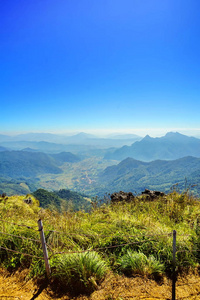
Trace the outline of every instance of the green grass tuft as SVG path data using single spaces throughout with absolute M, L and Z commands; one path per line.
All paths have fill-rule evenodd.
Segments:
M 53 277 L 59 279 L 59 283 L 64 287 L 73 289 L 75 291 L 89 292 L 95 290 L 100 282 L 102 281 L 106 274 L 108 268 L 105 262 L 98 253 L 94 252 L 86 252 L 84 253 L 77 253 L 67 254 L 61 255 L 57 257 L 52 261 L 52 265 L 54 266 Z
M 140 275 L 144 276 L 155 275 L 162 275 L 164 271 L 164 264 L 160 263 L 155 257 L 151 255 L 149 258 L 144 254 L 140 252 L 131 251 L 127 251 L 127 253 L 120 258 L 118 264 L 119 262 L 119 269 L 125 274 L 129 276 L 134 275 Z

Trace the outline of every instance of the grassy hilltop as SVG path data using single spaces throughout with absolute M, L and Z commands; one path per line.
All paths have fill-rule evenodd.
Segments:
M 60 211 L 40 208 L 38 199 L 32 196 L 32 204 L 24 203 L 25 196 L 14 196 L 6 198 L 0 198 L 0 246 L 0 258 L 1 266 L 10 270 L 30 268 L 30 276 L 37 277 L 44 276 L 45 272 L 42 249 L 39 240 L 40 238 L 37 225 L 38 218 L 42 218 L 52 271 L 51 280 L 59 286 L 74 289 L 78 292 L 87 292 L 96 289 L 108 272 L 129 276 L 139 275 L 157 279 L 165 275 L 170 276 L 172 268 L 172 231 L 177 230 L 177 272 L 181 273 L 198 269 L 200 261 L 200 215 L 200 202 L 192 197 L 187 192 L 180 194 L 174 191 L 163 198 L 159 198 L 153 201 L 149 201 L 143 196 L 139 196 L 129 203 L 120 203 L 99 205 L 98 201 L 93 201 L 90 212 L 66 210 Z

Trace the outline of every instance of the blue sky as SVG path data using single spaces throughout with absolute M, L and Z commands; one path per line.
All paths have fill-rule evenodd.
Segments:
M 0 129 L 1 133 L 26 132 L 68 132 L 75 131 L 98 132 L 108 132 L 112 131 L 155 134 L 162 131 L 178 130 L 183 132 L 200 133 L 200 20 L 199 16 L 200 2 L 196 0 L 95 0 L 7 0 L 0 2 L 0 96 L 1 106 Z

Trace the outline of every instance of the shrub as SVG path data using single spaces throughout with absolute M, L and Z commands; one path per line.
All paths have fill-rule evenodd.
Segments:
M 137 252 L 127 251 L 127 253 L 120 258 L 118 262 L 119 262 L 119 269 L 125 274 L 130 276 L 133 275 L 153 275 L 157 276 L 162 274 L 164 270 L 164 265 L 159 262 L 154 256 L 150 256 L 149 258 L 144 254 L 140 252 L 139 253 Z
M 71 288 L 73 292 L 79 293 L 82 292 L 90 292 L 96 289 L 98 285 L 105 276 L 108 269 L 106 263 L 102 259 L 98 253 L 94 252 L 87 252 L 83 253 L 77 253 L 67 254 L 60 256 L 56 257 L 52 263 L 54 267 L 53 277 L 59 279 L 59 283 L 64 287 Z

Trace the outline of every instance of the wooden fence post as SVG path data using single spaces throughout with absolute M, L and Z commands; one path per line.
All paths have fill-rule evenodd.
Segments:
M 51 271 L 49 263 L 48 254 L 46 244 L 43 228 L 42 221 L 40 218 L 38 221 L 38 225 L 40 233 L 40 235 L 42 246 L 45 263 L 45 266 L 47 274 L 48 279 L 51 273 Z
M 172 273 L 173 271 L 172 278 L 172 300 L 176 300 L 176 230 L 173 230 L 173 258 L 172 265 L 173 263 L 173 268 Z

